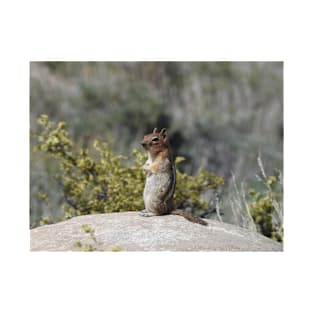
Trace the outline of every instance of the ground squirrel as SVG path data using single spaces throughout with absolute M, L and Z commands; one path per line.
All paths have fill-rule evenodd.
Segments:
M 156 127 L 152 133 L 145 135 L 142 144 L 143 148 L 148 152 L 148 159 L 143 167 L 147 172 L 147 176 L 143 194 L 145 209 L 141 211 L 141 215 L 146 216 L 173 214 L 182 216 L 192 222 L 207 225 L 206 222 L 198 217 L 192 216 L 181 210 L 174 209 L 173 199 L 176 182 L 176 173 L 175 166 L 171 152 L 169 141 L 166 129 L 164 127 L 159 133 Z

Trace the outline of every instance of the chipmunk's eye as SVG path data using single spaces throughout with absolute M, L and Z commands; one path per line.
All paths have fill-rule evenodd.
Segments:
M 152 137 L 152 142 L 154 143 L 158 143 L 159 142 L 159 138 L 158 137 L 154 137 L 153 139 Z

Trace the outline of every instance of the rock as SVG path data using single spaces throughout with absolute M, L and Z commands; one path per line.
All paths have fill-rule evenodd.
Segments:
M 43 226 L 30 230 L 31 242 L 31 251 L 76 251 L 94 249 L 104 251 L 120 250 L 125 251 L 283 251 L 282 244 L 246 229 L 212 220 L 207 220 L 209 225 L 205 226 L 192 223 L 179 216 L 172 215 L 149 217 L 141 217 L 138 212 L 124 212 L 122 213 L 113 213 L 79 216 L 66 221 L 55 224 Z

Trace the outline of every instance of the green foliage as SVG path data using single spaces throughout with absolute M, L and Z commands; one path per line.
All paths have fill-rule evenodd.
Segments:
M 79 248 L 81 250 L 79 251 L 86 252 L 93 252 L 97 250 L 97 249 L 93 244 L 88 242 L 83 244 L 81 241 L 76 241 L 74 245 L 75 248 Z
M 142 194 L 146 175 L 142 167 L 146 160 L 146 152 L 134 150 L 129 158 L 114 154 L 109 148 L 108 144 L 96 140 L 93 145 L 94 151 L 90 152 L 86 149 L 75 148 L 74 144 L 69 138 L 65 123 L 61 122 L 56 125 L 48 120 L 48 115 L 41 115 L 38 120 L 41 130 L 36 136 L 37 140 L 36 150 L 53 157 L 58 161 L 59 169 L 55 176 L 62 190 L 64 198 L 62 205 L 65 219 L 78 215 L 113 212 L 131 211 L 142 210 L 144 206 Z M 209 202 L 201 198 L 201 194 L 211 189 L 216 188 L 224 183 L 223 177 L 208 172 L 201 168 L 196 178 L 177 170 L 177 186 L 175 196 L 176 208 L 183 208 L 189 207 L 204 211 L 209 208 Z M 185 158 L 177 157 L 176 164 L 182 162 Z M 44 191 L 39 196 L 45 198 Z
M 254 188 L 249 188 L 248 193 L 252 201 L 248 203 L 248 208 L 258 231 L 264 235 L 279 242 L 283 242 L 283 209 L 282 205 L 283 199 L 283 193 L 281 175 L 279 174 L 267 177 L 260 157 L 258 159 L 259 166 L 261 170 L 261 177 L 257 176 L 260 182 L 262 182 L 263 186 L 259 192 Z
M 40 226 L 51 224 L 51 217 L 47 216 L 43 216 L 40 220 L 39 225 L 40 223 Z
M 191 176 L 187 174 L 182 172 L 177 168 L 176 173 L 177 179 L 175 196 L 174 197 L 175 205 L 177 208 L 184 209 L 188 206 L 192 211 L 201 212 L 208 210 L 209 205 L 208 201 L 207 201 L 200 196 L 205 192 L 211 189 L 216 189 L 220 186 L 224 185 L 224 178 L 213 173 L 208 172 L 204 168 L 200 168 L 197 176 Z M 178 164 L 183 161 L 184 161 L 184 157 L 177 157 L 174 163 Z
M 115 252 L 119 252 L 123 251 L 122 248 L 123 247 L 118 246 L 116 247 L 115 247 L 110 251 Z
M 81 226 L 83 227 L 82 228 L 85 233 L 90 235 L 90 237 L 92 240 L 92 242 L 89 242 L 83 243 L 80 241 L 76 241 L 74 245 L 75 247 L 80 249 L 80 251 L 89 252 L 97 251 L 98 249 L 98 247 L 97 247 L 99 244 L 95 236 L 95 230 L 89 227 L 89 225 L 85 224 Z
M 95 230 L 90 227 L 89 225 L 85 224 L 82 227 L 83 231 L 90 236 L 91 241 L 83 243 L 79 240 L 74 243 L 74 247 L 79 249 L 80 251 L 85 252 L 91 252 L 98 251 L 102 252 L 107 251 L 102 248 L 104 242 L 99 242 L 95 235 Z M 113 247 L 111 251 L 114 252 L 118 252 L 122 251 L 122 247 L 118 246 L 114 247 Z

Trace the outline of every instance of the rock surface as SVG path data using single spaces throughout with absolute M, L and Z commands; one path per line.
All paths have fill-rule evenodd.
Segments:
M 230 224 L 221 223 L 213 220 L 207 220 L 209 225 L 205 226 L 192 223 L 179 216 L 173 215 L 150 217 L 142 217 L 136 212 L 123 212 L 81 216 L 59 223 L 40 227 L 30 230 L 31 244 L 30 243 L 31 251 L 80 251 L 79 244 L 83 247 L 91 246 L 97 250 L 106 251 L 118 250 L 125 251 L 282 251 L 284 246 L 259 234 Z M 96 240 L 95 242 L 91 234 L 85 231 L 83 225 L 87 225 L 94 233 Z

